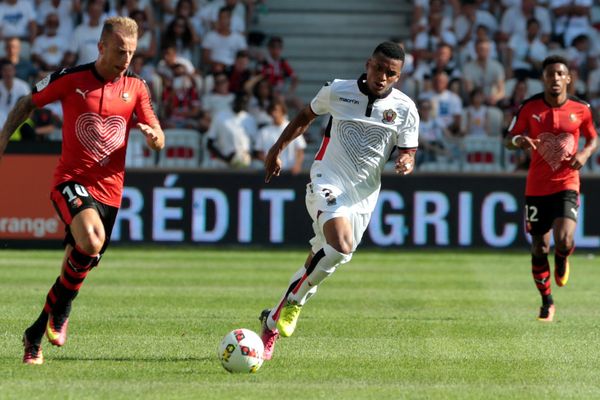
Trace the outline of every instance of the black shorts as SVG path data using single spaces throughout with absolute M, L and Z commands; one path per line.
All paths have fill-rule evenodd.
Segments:
M 103 254 L 109 244 L 112 231 L 117 216 L 118 208 L 104 204 L 94 199 L 84 186 L 76 182 L 70 181 L 58 185 L 51 193 L 51 200 L 59 216 L 66 226 L 65 230 L 66 234 L 63 245 L 69 244 L 75 247 L 75 240 L 71 233 L 70 226 L 74 217 L 82 211 L 89 208 L 93 208 L 98 212 L 104 228 L 105 234 L 105 242 L 99 254 Z
M 527 231 L 533 235 L 543 235 L 551 230 L 554 220 L 558 218 L 568 218 L 577 222 L 577 218 L 579 203 L 579 195 L 576 191 L 568 190 L 545 196 L 526 196 L 526 201 L 525 210 Z

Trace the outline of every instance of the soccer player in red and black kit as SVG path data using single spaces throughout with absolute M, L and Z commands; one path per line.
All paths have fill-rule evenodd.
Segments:
M 531 260 L 533 278 L 542 298 L 542 306 L 537 320 L 549 322 L 553 321 L 555 310 L 551 293 L 551 281 L 548 257 L 550 249 L 550 233 L 552 229 L 555 243 L 554 254 L 554 276 L 556 284 L 562 287 L 567 283 L 569 276 L 569 265 L 568 256 L 574 251 L 574 235 L 577 219 L 580 186 L 579 171 L 597 147 L 597 134 L 594 127 L 589 103 L 567 94 L 567 88 L 571 81 L 567 60 L 559 56 L 549 56 L 542 62 L 544 91 L 524 101 L 512 122 L 505 142 L 507 149 L 531 149 L 531 162 L 527 176 L 525 198 L 526 227 L 532 239 Z M 579 151 L 579 136 L 585 137 L 585 146 Z
M 23 362 L 29 364 L 43 364 L 41 342 L 45 332 L 50 343 L 59 347 L 65 343 L 68 321 L 71 305 L 89 271 L 98 264 L 108 245 L 122 196 L 126 147 L 134 113 L 139 121 L 137 125 L 145 136 L 148 146 L 157 151 L 164 147 L 164 134 L 152 108 L 148 88 L 141 78 L 126 71 L 137 46 L 137 23 L 130 18 L 114 17 L 106 20 L 98 44 L 99 56 L 95 62 L 54 72 L 35 85 L 31 95 L 21 98 L 9 114 L 0 135 L 0 158 L 11 135 L 27 117 L 33 109 L 58 100 L 62 103 L 64 118 L 62 152 L 55 172 L 50 197 L 59 215 L 66 225 L 65 254 L 60 275 L 48 293 L 44 307 L 39 317 L 24 333 L 23 340 L 25 348 Z

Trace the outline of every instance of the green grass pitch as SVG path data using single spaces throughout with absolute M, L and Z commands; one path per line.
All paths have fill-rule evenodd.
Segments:
M 60 251 L 0 251 L 0 399 L 363 399 L 581 399 L 600 398 L 600 352 L 599 305 L 600 269 L 593 257 L 579 250 L 572 258 L 571 280 L 565 288 L 553 287 L 557 310 L 556 323 L 544 324 L 535 319 L 540 300 L 530 275 L 528 252 L 381 251 L 358 250 L 353 259 L 322 285 L 319 292 L 305 307 L 294 336 L 278 341 L 274 358 L 253 375 L 232 375 L 222 369 L 215 353 L 221 338 L 229 331 L 240 326 L 259 331 L 258 316 L 262 309 L 275 303 L 293 271 L 304 261 L 305 251 L 184 248 L 109 249 L 100 267 L 89 275 L 73 308 L 67 345 L 56 349 L 44 342 L 45 365 L 22 366 L 21 332 L 38 315 L 46 293 L 59 271 Z

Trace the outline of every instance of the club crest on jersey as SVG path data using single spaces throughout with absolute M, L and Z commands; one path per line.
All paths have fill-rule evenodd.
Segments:
M 577 120 L 577 116 L 575 114 L 571 113 L 569 116 L 570 121 L 575 122 Z
M 386 124 L 392 124 L 394 123 L 397 116 L 397 114 L 394 110 L 390 109 L 383 111 L 383 115 L 382 122 Z
M 128 92 L 124 92 L 121 96 L 121 97 L 124 102 L 128 102 L 131 101 L 131 98 Z

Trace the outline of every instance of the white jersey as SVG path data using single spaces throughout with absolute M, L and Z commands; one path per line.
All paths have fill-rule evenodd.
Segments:
M 316 115 L 331 114 L 331 121 L 311 169 L 311 180 L 332 185 L 342 190 L 340 201 L 346 204 L 351 204 L 352 211 L 363 213 L 371 213 L 375 207 L 381 184 L 381 174 L 395 146 L 402 148 L 417 148 L 418 142 L 419 116 L 415 104 L 407 95 L 396 89 L 392 89 L 388 95 L 382 98 L 370 96 L 363 76 L 358 80 L 336 80 L 323 86 L 310 105 Z

